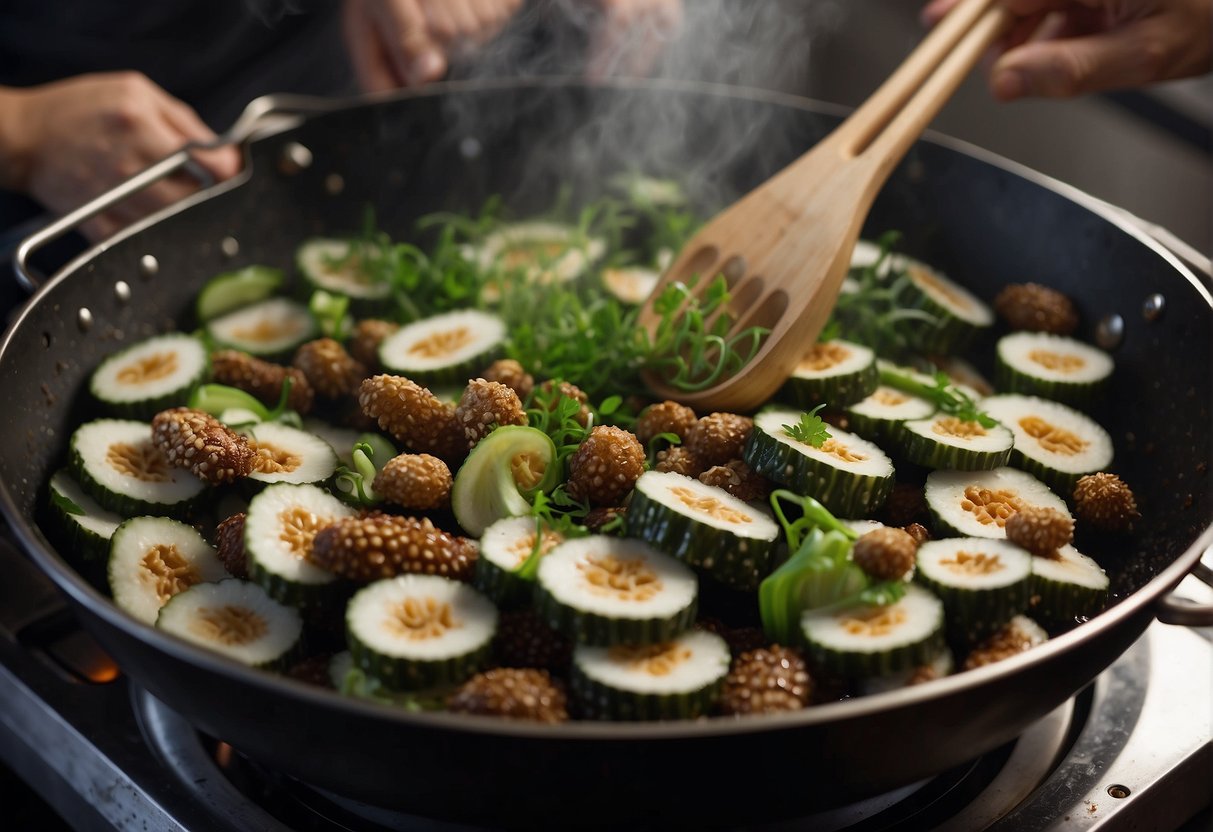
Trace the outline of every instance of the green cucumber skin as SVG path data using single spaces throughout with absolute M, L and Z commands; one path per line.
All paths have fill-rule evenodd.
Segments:
M 1013 448 L 1009 462 L 1010 466 L 1031 474 L 1044 483 L 1057 494 L 1065 496 L 1072 495 L 1079 479 L 1087 474 L 1096 472 L 1101 469 L 1078 473 L 1068 473 L 1057 470 L 1038 460 L 1032 459 L 1025 455 L 1021 450 Z
M 350 582 L 339 579 L 323 584 L 309 584 L 290 580 L 269 570 L 258 561 L 254 553 L 246 545 L 248 579 L 262 587 L 271 598 L 285 605 L 297 608 L 310 619 L 342 609 L 353 593 L 354 586 Z
M 457 685 L 465 681 L 487 665 L 492 639 L 488 639 L 484 644 L 469 653 L 437 660 L 410 659 L 386 655 L 373 649 L 357 637 L 347 618 L 346 635 L 354 665 L 389 689 L 400 691 L 412 691 Z
M 548 626 L 577 643 L 595 646 L 611 646 L 620 644 L 641 645 L 654 644 L 668 641 L 691 628 L 696 618 L 697 599 L 669 618 L 619 619 L 579 610 L 556 599 L 541 583 L 537 583 L 534 592 L 535 612 Z
M 893 488 L 894 476 L 878 477 L 851 473 L 815 460 L 780 442 L 759 429 L 753 429 L 743 451 L 743 459 L 755 472 L 800 494 L 814 497 L 836 516 L 847 517 L 862 517 L 872 513 L 884 503 Z
M 1092 588 L 1045 578 L 1035 572 L 1030 575 L 1031 616 L 1046 626 L 1073 624 L 1077 618 L 1090 618 L 1103 610 L 1108 600 L 1108 590 Z
M 1045 380 L 1022 372 L 1009 365 L 1001 356 L 996 356 L 995 385 L 1001 393 L 1012 393 L 1035 396 L 1056 401 L 1086 412 L 1091 412 L 1104 402 L 1110 376 L 1090 382 L 1068 382 Z
M 627 536 L 644 540 L 654 547 L 702 571 L 724 585 L 741 590 L 754 590 L 773 569 L 780 540 L 766 541 L 741 537 L 696 521 L 671 509 L 637 489 L 633 494 L 626 514 Z
M 1001 451 L 982 451 L 946 445 L 907 429 L 904 422 L 896 424 L 894 440 L 897 444 L 905 460 L 913 464 L 932 469 L 961 470 L 989 470 L 1006 466 L 1012 457 L 1012 447 Z
M 157 503 L 142 500 L 110 491 L 95 480 L 86 469 L 82 456 L 76 448 L 72 447 L 70 451 L 69 470 L 87 494 L 91 497 L 103 508 L 125 517 L 131 517 L 145 515 L 171 517 L 178 520 L 188 517 L 206 505 L 211 495 L 211 489 L 203 489 L 199 494 L 176 503 Z
M 475 560 L 472 585 L 483 593 L 500 609 L 516 609 L 529 607 L 532 601 L 536 584 L 519 576 L 516 572 L 505 569 L 482 556 Z
M 934 593 L 944 604 L 947 633 L 950 641 L 968 645 L 974 644 L 993 634 L 1014 617 L 1028 608 L 1031 592 L 1030 575 L 1025 575 L 1023 579 L 1007 586 L 988 589 L 969 589 L 939 582 L 925 576 L 921 570 L 916 570 L 914 580 Z
M 874 359 L 870 364 L 858 372 L 842 375 L 814 378 L 790 377 L 783 387 L 779 397 L 807 412 L 825 402 L 829 408 L 841 408 L 861 401 L 874 392 L 879 385 L 879 371 Z
M 907 280 L 905 288 L 899 299 L 900 306 L 919 309 L 935 317 L 938 322 L 934 327 L 923 322 L 907 329 L 907 337 L 913 347 L 925 354 L 951 354 L 963 352 L 980 332 L 989 328 L 975 325 L 962 320 L 934 300 L 911 281 Z
M 851 432 L 878 445 L 894 439 L 901 425 L 906 420 L 889 419 L 874 417 L 864 414 L 859 414 L 847 409 L 846 413 L 847 423 L 846 428 Z
M 588 677 L 574 663 L 570 677 L 570 686 L 579 716 L 584 719 L 622 721 L 643 721 L 693 719 L 708 713 L 720 695 L 723 688 L 724 678 L 718 679 L 700 690 L 673 694 L 647 694 L 615 689 Z
M 457 364 L 426 371 L 395 365 L 386 359 L 382 351 L 379 354 L 379 360 L 385 372 L 403 375 L 416 383 L 426 387 L 443 386 L 465 386 L 469 380 L 478 376 L 495 360 L 503 355 L 503 345 L 495 344 L 490 348 L 467 360 Z
M 79 555 L 82 560 L 103 565 L 107 563 L 111 540 L 85 528 L 75 521 L 75 516 L 51 500 L 47 500 L 52 513 L 54 526 L 68 551 Z
M 920 642 L 900 646 L 879 652 L 867 653 L 837 650 L 813 641 L 802 628 L 801 634 L 810 666 L 821 673 L 847 678 L 858 678 L 887 675 L 912 669 L 929 663 L 946 646 L 942 627 Z

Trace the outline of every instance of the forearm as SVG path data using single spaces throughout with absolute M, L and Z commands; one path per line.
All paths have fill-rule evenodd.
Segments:
M 26 135 L 27 107 L 29 92 L 20 88 L 0 87 L 0 190 L 24 191 L 28 188 L 30 157 L 30 148 Z

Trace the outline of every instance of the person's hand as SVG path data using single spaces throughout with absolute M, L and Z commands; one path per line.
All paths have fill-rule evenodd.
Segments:
M 681 0 L 588 0 L 601 6 L 602 18 L 592 36 L 586 71 L 587 77 L 597 80 L 613 74 L 644 75 L 651 71 L 665 45 L 681 25 L 683 8 Z
M 188 141 L 210 141 L 216 137 L 189 106 L 174 98 L 141 74 L 128 72 L 85 75 L 24 89 L 5 88 L 0 100 L 0 187 L 26 193 L 52 211 L 66 213 L 153 163 L 179 150 Z M 192 178 L 182 175 L 163 179 L 85 223 L 81 230 L 93 240 L 104 238 L 133 221 L 189 195 L 199 187 Z M 240 169 L 240 157 L 234 147 L 195 152 L 195 160 L 218 179 L 229 178 Z
M 1201 74 L 1210 70 L 1213 51 L 1213 0 L 1002 0 L 1018 18 L 990 71 L 990 88 L 996 97 L 1007 102 L 1025 96 L 1068 97 L 1093 92 L 1146 85 L 1156 82 Z M 933 0 L 923 10 L 924 21 L 933 25 L 960 0 Z
M 405 86 L 417 86 L 437 80 L 445 75 L 451 57 L 489 41 L 498 34 L 521 5 L 522 0 L 346 0 L 344 7 L 344 30 L 347 48 L 357 77 L 363 89 L 370 92 L 389 90 Z

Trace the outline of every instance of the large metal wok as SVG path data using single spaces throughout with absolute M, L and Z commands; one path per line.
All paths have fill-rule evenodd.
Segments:
M 670 724 L 573 724 L 549 727 L 442 714 L 413 714 L 343 697 L 241 666 L 129 619 L 75 571 L 70 552 L 57 553 L 35 521 L 44 484 L 65 456 L 65 441 L 85 410 L 82 383 L 101 358 L 124 342 L 172 327 L 208 275 L 248 263 L 289 264 L 296 244 L 308 234 L 356 232 L 369 201 L 383 228 L 404 237 L 417 216 L 440 209 L 472 210 L 498 192 L 521 214 L 550 206 L 562 184 L 590 196 L 617 170 L 640 164 L 651 174 L 691 175 L 691 188 L 708 209 L 754 185 L 801 152 L 839 119 L 834 110 L 793 97 L 690 85 L 625 83 L 593 88 L 568 80 L 450 85 L 417 95 L 325 107 L 315 102 L 261 101 L 261 110 L 312 111 L 294 126 L 248 143 L 245 173 L 131 229 L 71 263 L 38 291 L 8 333 L 0 353 L 6 441 L 0 449 L 0 506 L 25 550 L 67 595 L 83 622 L 133 679 L 207 733 L 290 775 L 357 799 L 428 815 L 519 825 L 609 824 L 632 820 L 670 828 L 802 814 L 907 784 L 996 748 L 1081 688 L 1133 642 L 1157 613 L 1180 619 L 1189 611 L 1164 597 L 1210 545 L 1210 292 L 1178 259 L 1129 223 L 1077 192 L 966 146 L 939 138 L 918 144 L 876 202 L 868 232 L 900 228 L 908 250 L 942 266 L 988 299 L 1006 282 L 1032 279 L 1056 286 L 1078 300 L 1085 335 L 1113 348 L 1118 366 L 1109 406 L 1098 414 L 1117 442 L 1116 468 L 1137 489 L 1145 519 L 1137 537 L 1081 542 L 1112 576 L 1115 604 L 1095 619 L 1018 658 L 919 687 L 773 717 Z M 80 218 L 79 214 L 21 249 L 22 269 L 32 249 Z M 178 155 L 135 184 L 181 166 Z

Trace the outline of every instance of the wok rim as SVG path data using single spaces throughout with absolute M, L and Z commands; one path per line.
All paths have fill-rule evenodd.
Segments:
M 146 625 L 125 614 L 95 588 L 53 548 L 35 523 L 21 514 L 7 481 L 0 479 L 0 508 L 21 548 L 72 602 L 123 633 L 202 671 L 221 675 L 266 694 L 291 698 L 307 705 L 328 708 L 337 716 L 387 720 L 404 729 L 439 730 L 516 739 L 573 741 L 700 740 L 715 737 L 786 730 L 861 719 L 880 712 L 908 709 L 932 699 L 959 695 L 1002 682 L 1035 664 L 1053 661 L 1127 622 L 1182 580 L 1213 542 L 1213 522 L 1181 554 L 1143 586 L 1091 620 L 1030 650 L 996 663 L 917 686 L 749 719 L 722 717 L 696 721 L 535 724 L 483 716 L 437 712 L 418 713 L 312 686 L 285 676 L 260 671 Z M 312 104 L 316 114 L 404 100 L 499 89 L 581 87 L 644 91 L 686 92 L 759 101 L 817 114 L 844 115 L 850 108 L 786 93 L 713 83 L 622 78 L 590 85 L 582 78 L 547 76 L 436 83 L 424 89 L 335 100 L 287 98 Z M 1178 257 L 1118 209 L 1070 185 L 962 140 L 929 131 L 920 139 L 994 166 L 1060 195 L 1135 238 L 1179 272 L 1213 312 L 1213 296 L 1206 285 Z M 91 248 L 65 265 L 25 302 L 0 342 L 0 367 L 11 360 L 9 351 L 24 322 L 54 289 L 111 246 L 187 208 L 244 184 L 254 173 L 250 154 L 245 146 L 245 169 L 237 176 L 165 208 Z M 290 134 L 295 125 L 274 135 Z

